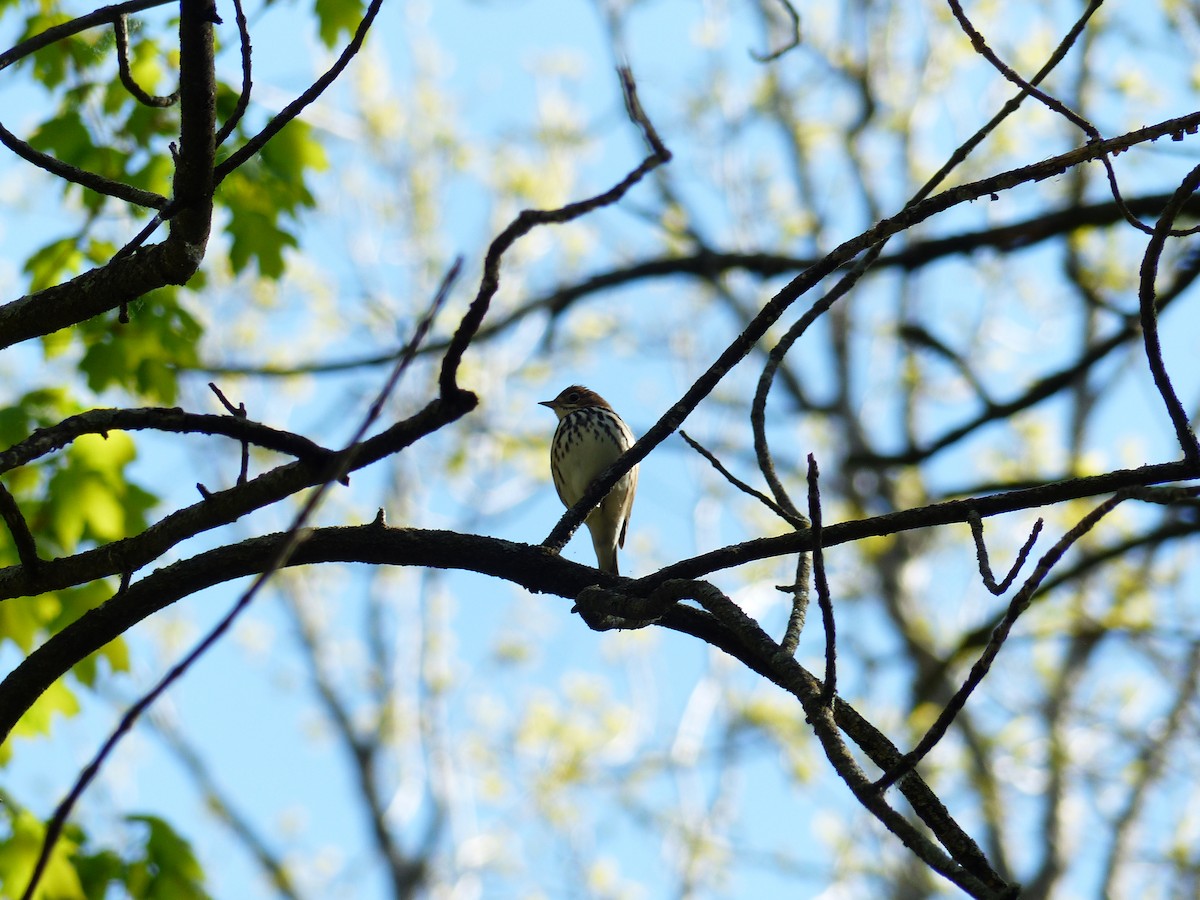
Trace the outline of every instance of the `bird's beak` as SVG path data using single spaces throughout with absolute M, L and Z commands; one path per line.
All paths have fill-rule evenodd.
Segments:
M 553 410 L 554 408 L 554 401 L 552 400 L 550 401 L 539 401 L 538 404 L 544 406 Z

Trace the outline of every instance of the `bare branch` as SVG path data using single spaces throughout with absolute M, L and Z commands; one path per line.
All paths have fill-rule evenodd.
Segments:
M 126 15 L 121 13 L 113 21 L 114 34 L 118 59 L 118 69 L 120 80 L 130 94 L 139 102 L 146 106 L 162 108 L 168 107 L 179 101 L 179 90 L 165 96 L 152 96 L 137 84 L 132 75 L 129 64 L 128 29 Z
M 1142 261 L 1139 286 L 1139 306 L 1141 327 L 1148 361 L 1155 385 L 1165 405 L 1186 460 L 1193 464 L 1200 464 L 1200 445 L 1168 376 L 1163 359 L 1157 324 L 1155 284 L 1159 259 L 1164 248 L 1167 237 L 1175 233 L 1171 227 L 1182 205 L 1200 186 L 1200 166 L 1197 166 L 1185 177 L 1155 225 Z
M 798 648 L 800 636 L 804 628 L 810 598 L 809 583 L 812 556 L 808 553 L 799 553 L 797 559 L 795 580 L 793 584 L 781 589 L 792 593 L 792 605 L 781 646 L 785 653 L 794 656 Z
M 769 497 L 738 478 L 723 465 L 717 457 L 689 436 L 686 432 L 681 430 L 680 435 L 687 444 L 709 462 L 728 482 L 739 490 L 758 500 L 774 513 L 797 528 L 808 528 L 808 521 L 802 517 L 789 513 Z
M 120 17 L 170 3 L 175 0 L 130 0 L 126 2 L 103 7 L 90 13 L 51 27 L 0 54 L 0 71 L 29 55 L 54 43 L 93 27 L 110 24 Z
M 306 90 L 279 113 L 258 133 L 217 165 L 214 174 L 214 183 L 218 185 L 233 171 L 255 156 L 263 146 L 323 93 L 338 77 L 360 50 L 382 4 L 382 0 L 371 0 L 352 38 L 332 66 Z M 249 62 L 249 40 L 243 39 L 243 73 L 247 73 Z M 248 98 L 244 83 L 243 94 Z
M 60 178 L 103 195 L 113 197 L 138 206 L 154 209 L 164 209 L 169 201 L 164 196 L 116 181 L 66 163 L 48 154 L 34 148 L 0 124 L 0 142 L 14 153 L 31 164 Z
M 68 418 L 52 426 L 39 429 L 24 440 L 0 453 L 0 472 L 6 472 L 61 449 L 81 435 L 123 431 L 151 430 L 175 433 L 192 433 L 224 436 L 289 455 L 313 464 L 324 464 L 334 452 L 300 435 L 276 429 L 238 415 L 231 416 L 188 413 L 180 409 L 141 408 L 137 409 L 94 409 Z
M 241 403 L 235 408 L 215 383 L 210 382 L 208 386 L 214 393 L 225 408 L 234 418 L 247 419 L 247 414 L 245 404 Z M 241 462 L 237 481 L 238 485 L 245 484 L 248 477 L 249 455 L 249 442 L 243 438 L 241 442 Z
M 947 501 L 923 507 L 825 526 L 821 545 L 828 547 L 873 536 L 889 535 L 902 531 L 968 521 L 972 511 L 983 517 L 1021 510 L 1038 508 L 1065 501 L 1106 494 L 1123 489 L 1189 479 L 1198 476 L 1196 468 L 1184 462 L 1172 462 L 1125 470 L 1115 470 L 1101 475 L 1068 479 L 986 496 Z M 705 553 L 667 566 L 636 581 L 638 593 L 651 590 L 662 581 L 675 578 L 700 578 L 719 570 L 759 560 L 812 549 L 811 532 L 797 532 L 748 541 Z
M 822 516 L 819 486 L 819 469 L 814 455 L 810 453 L 808 457 L 808 517 L 811 522 L 813 546 L 812 563 L 819 606 L 821 610 L 825 636 L 825 677 L 821 695 L 822 706 L 831 707 L 837 691 L 836 682 L 836 631 L 831 598 L 825 572 L 822 542 Z
M 1026 560 L 1042 529 L 1045 520 L 1039 517 L 1036 521 L 1027 540 L 1020 550 L 1015 561 L 1003 581 L 997 584 L 989 562 L 983 531 L 982 520 L 976 512 L 968 513 L 967 519 L 976 547 L 978 565 L 982 580 L 989 591 L 995 595 L 1003 594 L 1010 586 Z
M 0 481 L 0 516 L 7 526 L 17 552 L 18 558 L 23 566 L 30 569 L 36 569 L 40 563 L 35 539 L 15 499 L 4 484 Z
M 1052 568 L 1069 548 L 1118 505 L 1136 494 L 1131 489 L 1119 492 L 1090 512 L 1062 537 L 1039 561 L 1034 570 L 1010 603 L 1005 616 L 993 633 L 986 647 L 972 668 L 967 678 L 914 749 L 906 754 L 901 765 L 889 771 L 876 782 L 876 788 L 883 792 L 914 768 L 942 738 L 971 694 L 985 676 L 1016 621 L 1027 608 L 1035 592 Z
M 242 71 L 242 84 L 234 111 L 218 131 L 214 141 L 219 148 L 231 134 L 244 115 L 249 103 L 252 85 L 252 57 L 251 41 L 247 21 L 241 0 L 234 0 L 235 14 L 239 35 Z
M 447 347 L 439 377 L 440 390 L 444 398 L 459 390 L 456 382 L 458 368 L 467 349 L 476 336 L 499 285 L 500 267 L 504 254 L 521 237 L 540 225 L 565 223 L 598 209 L 616 203 L 647 174 L 670 160 L 670 153 L 662 144 L 639 104 L 631 72 L 620 68 L 619 73 L 627 110 L 652 148 L 653 153 L 610 189 L 587 199 L 549 210 L 523 210 L 491 243 L 486 254 L 479 289 Z
M 801 23 L 799 14 L 789 0 L 779 0 L 780 5 L 784 8 L 791 22 L 792 28 L 792 33 L 787 43 L 777 49 L 766 54 L 760 54 L 754 50 L 750 50 L 751 57 L 760 63 L 768 63 L 780 58 L 791 50 L 799 46 L 801 39 Z
M 1098 143 L 1104 140 L 1096 127 L 1055 98 L 1037 88 L 1034 83 L 1027 82 L 1001 60 L 987 44 L 982 34 L 976 30 L 963 11 L 959 0 L 948 0 L 953 13 L 963 30 L 968 35 L 975 50 L 997 69 L 1006 79 L 1034 98 L 1078 127 L 1086 134 L 1091 142 Z M 1103 154 L 1098 157 L 1105 169 L 1113 198 L 1128 223 L 1147 234 L 1152 233 L 1151 229 L 1134 216 L 1128 209 L 1121 195 L 1115 172 L 1108 154 Z M 1092 7 L 1098 7 L 1100 3 L 1093 0 Z M 1173 234 L 1188 234 L 1192 231 L 1182 231 Z M 1093 8 L 1089 7 L 1086 15 L 1090 16 Z

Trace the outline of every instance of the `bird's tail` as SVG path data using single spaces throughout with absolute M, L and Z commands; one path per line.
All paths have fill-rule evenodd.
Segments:
M 589 523 L 594 549 L 598 560 L 598 565 L 601 570 L 616 575 L 620 575 L 617 558 L 618 548 L 614 535 L 610 533 L 610 529 L 599 527 L 592 530 Z

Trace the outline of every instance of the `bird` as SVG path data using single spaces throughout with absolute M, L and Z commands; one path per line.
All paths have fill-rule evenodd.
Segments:
M 580 385 L 570 385 L 552 400 L 538 402 L 556 413 L 558 424 L 551 443 L 551 475 L 559 497 L 567 508 L 574 506 L 596 478 L 634 444 L 634 437 L 628 427 L 607 401 L 593 391 Z M 600 570 L 619 576 L 617 550 L 624 544 L 638 479 L 637 465 L 620 478 L 598 506 L 584 520 L 590 532 Z

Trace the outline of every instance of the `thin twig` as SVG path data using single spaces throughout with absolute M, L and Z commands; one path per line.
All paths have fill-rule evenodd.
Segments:
M 217 132 L 215 138 L 215 145 L 221 146 L 241 120 L 248 106 L 250 98 L 252 83 L 251 41 L 247 21 L 241 0 L 234 0 L 235 18 L 239 33 L 242 70 L 242 84 L 234 111 Z
M 749 51 L 752 58 L 758 62 L 764 64 L 778 59 L 799 45 L 801 40 L 801 22 L 799 14 L 789 0 L 779 0 L 791 21 L 792 34 L 788 42 L 779 48 L 766 54 L 760 54 L 753 50 Z
M 1006 79 L 1053 111 L 1061 115 L 1085 133 L 1091 142 L 1098 143 L 1103 140 L 1101 133 L 1093 124 L 1058 100 L 1024 79 L 1006 64 L 991 50 L 982 34 L 975 28 L 963 11 L 959 0 L 947 0 L 956 19 L 971 41 L 973 48 Z M 1122 196 L 1111 160 L 1106 153 L 1098 157 L 1105 169 L 1111 192 L 1115 202 L 1128 223 L 1147 234 L 1153 233 L 1151 228 L 1142 222 L 1128 209 Z M 1173 237 L 1194 233 L 1196 229 L 1172 232 Z
M 37 552 L 36 541 L 15 499 L 4 484 L 0 481 L 0 516 L 7 526 L 14 543 L 20 563 L 25 567 L 35 568 L 39 565 L 40 559 Z
M 332 66 L 305 91 L 270 120 L 264 128 L 216 166 L 214 172 L 214 186 L 218 185 L 233 171 L 255 156 L 263 146 L 323 93 L 338 77 L 360 50 L 382 4 L 382 0 L 371 0 L 352 38 Z M 248 57 L 243 55 L 244 67 Z
M 1011 601 L 1004 617 L 993 632 L 986 646 L 965 680 L 914 749 L 905 755 L 900 763 L 875 782 L 875 788 L 883 792 L 914 768 L 942 738 L 972 693 L 988 672 L 991 665 L 1020 615 L 1026 610 L 1035 592 L 1046 576 L 1067 550 L 1119 504 L 1136 495 L 1132 490 L 1122 490 L 1098 506 L 1085 516 L 1058 541 L 1039 561 L 1034 570 Z
M 649 172 L 669 161 L 671 156 L 644 112 L 637 98 L 634 80 L 629 70 L 621 68 L 618 72 L 628 113 L 638 126 L 652 153 L 612 188 L 590 198 L 549 210 L 523 210 L 491 243 L 486 254 L 479 289 L 447 347 L 439 377 L 439 387 L 443 397 L 449 397 L 458 391 L 457 372 L 462 359 L 482 323 L 500 283 L 500 267 L 504 254 L 520 238 L 540 225 L 566 223 L 598 209 L 616 203 Z M 583 500 L 565 514 L 564 518 L 583 506 L 588 497 L 586 493 Z
M 1044 521 L 1040 516 L 1036 521 L 1027 540 L 1020 550 L 1011 568 L 1002 582 L 996 582 L 989 560 L 983 533 L 982 520 L 978 513 L 971 511 L 967 519 L 976 547 L 978 565 L 982 580 L 989 591 L 995 595 L 1002 595 L 1011 585 L 1033 547 L 1043 527 Z
M 1149 365 L 1155 385 L 1165 405 L 1186 460 L 1194 465 L 1200 465 L 1200 445 L 1167 373 L 1163 359 L 1157 321 L 1155 285 L 1159 260 L 1163 251 L 1167 237 L 1174 233 L 1171 227 L 1183 204 L 1200 186 L 1200 165 L 1191 170 L 1181 183 L 1156 223 L 1144 254 L 1140 270 L 1139 293 L 1139 312 L 1144 344 Z
M 134 79 L 131 72 L 129 62 L 128 27 L 125 13 L 114 17 L 113 25 L 118 61 L 118 69 L 120 80 L 130 94 L 139 102 L 149 107 L 166 108 L 177 102 L 179 98 L 179 91 L 177 90 L 166 96 L 157 96 L 149 94 Z
M 821 545 L 822 529 L 822 514 L 819 487 L 819 469 L 814 455 L 810 453 L 808 457 L 808 517 L 811 522 L 813 546 L 812 559 L 815 585 L 825 633 L 825 676 L 821 696 L 822 704 L 831 709 L 836 693 L 836 630 L 831 598 L 824 565 L 823 549 Z
M 784 635 L 780 643 L 784 652 L 794 657 L 799 645 L 799 640 L 805 624 L 810 598 L 809 584 L 812 562 L 810 553 L 804 552 L 797 555 L 796 576 L 793 584 L 779 589 L 792 593 L 792 605 Z
M 244 402 L 234 407 L 215 383 L 209 382 L 209 387 L 232 416 L 239 419 L 248 419 L 247 412 Z M 240 485 L 246 483 L 248 476 L 249 454 L 249 441 L 243 437 L 241 441 L 241 461 L 239 473 L 236 483 Z
M 788 512 L 769 497 L 738 478 L 723 465 L 717 457 L 692 438 L 684 430 L 680 430 L 680 435 L 688 445 L 704 458 L 732 485 L 741 491 L 758 500 L 778 516 L 796 527 L 801 528 L 807 527 L 808 523 L 802 516 L 798 517 Z

